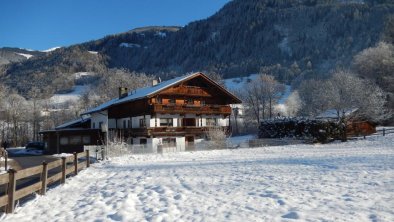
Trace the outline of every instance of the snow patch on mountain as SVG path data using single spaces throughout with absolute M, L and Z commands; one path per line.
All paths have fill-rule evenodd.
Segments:
M 42 52 L 51 52 L 56 50 L 60 48 L 63 48 L 61 47 L 54 47 L 46 50 L 42 50 Z
M 78 85 L 74 86 L 72 91 L 68 93 L 62 94 L 54 94 L 50 99 L 50 103 L 54 105 L 59 105 L 64 104 L 68 102 L 77 102 L 82 96 L 85 93 L 89 90 L 89 86 L 87 85 Z
M 119 47 L 134 48 L 139 48 L 142 46 L 140 44 L 130 43 L 126 43 L 124 42 L 120 44 L 119 43 Z
M 258 75 L 259 74 L 250 74 L 247 76 L 243 77 L 239 77 L 224 79 L 224 81 L 226 88 L 233 92 L 235 92 L 241 90 L 243 87 L 244 89 L 245 84 L 254 80 L 257 79 Z
M 21 53 L 15 53 L 22 56 L 23 56 L 28 59 L 32 57 L 34 55 Z

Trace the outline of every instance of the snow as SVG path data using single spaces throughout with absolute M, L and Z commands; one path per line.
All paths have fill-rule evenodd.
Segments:
M 74 73 L 74 76 L 76 80 L 78 79 L 85 78 L 83 77 L 95 76 L 96 74 L 92 72 L 76 72 L 78 73 Z
M 28 59 L 32 57 L 34 55 L 21 53 L 15 53 L 22 56 L 23 56 Z
M 51 156 L 58 157 L 58 158 L 71 156 L 74 154 L 66 153 L 63 153 L 59 154 L 55 154 Z
M 2 221 L 174 221 L 322 221 L 394 221 L 394 135 L 390 136 L 378 137 L 344 143 L 305 145 L 297 145 L 248 149 L 237 149 L 174 153 L 159 155 L 143 155 L 125 156 L 94 164 L 88 169 L 82 171 L 76 176 L 67 179 L 66 184 L 49 189 L 46 196 L 38 196 L 16 208 L 16 213 L 4 216 Z
M 87 51 L 91 54 L 97 55 L 99 53 L 96 51 Z
M 161 32 L 159 31 L 155 33 L 155 36 L 158 36 L 162 38 L 164 38 L 168 35 L 164 32 Z
M 245 77 L 239 77 L 224 79 L 224 81 L 226 88 L 233 92 L 237 91 L 243 88 L 247 82 L 249 82 L 255 80 L 258 76 L 258 74 L 251 74 Z
M 337 111 L 338 110 L 333 109 L 329 109 L 322 113 L 317 116 L 316 118 L 331 118 L 335 119 L 338 118 Z M 348 116 L 352 114 L 356 111 L 358 110 L 356 109 L 345 109 L 347 110 L 343 110 L 345 111 L 344 116 Z
M 6 149 L 10 152 L 8 153 L 12 153 L 12 155 L 18 155 L 16 156 L 22 155 L 20 156 L 31 155 L 36 156 L 43 155 L 43 150 L 33 149 L 26 149 L 24 147 L 20 148 Z
M 56 50 L 60 48 L 63 48 L 61 47 L 54 47 L 46 50 L 42 50 L 42 52 L 51 52 Z
M 55 127 L 55 129 L 59 129 L 66 128 L 75 124 L 79 123 L 83 123 L 89 121 L 91 119 L 90 116 L 91 115 L 87 115 L 82 118 L 84 119 L 80 118 L 67 122 Z
M 50 102 L 53 104 L 57 105 L 59 104 L 63 104 L 67 102 L 74 102 L 78 101 L 83 94 L 89 90 L 89 86 L 85 85 L 77 85 L 73 87 L 73 91 L 69 93 L 61 94 L 55 94 L 50 98 Z
M 123 43 L 119 44 L 119 47 L 134 48 L 139 48 L 142 46 L 140 44 L 128 43 Z

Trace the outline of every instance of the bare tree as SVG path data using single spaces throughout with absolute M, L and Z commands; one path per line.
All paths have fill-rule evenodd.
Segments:
M 394 47 L 392 44 L 381 42 L 375 47 L 367 48 L 355 56 L 354 61 L 354 68 L 360 76 L 369 79 L 379 85 L 387 94 L 387 100 L 388 102 L 386 106 L 389 110 L 393 117 L 394 107 Z
M 27 120 L 27 115 L 26 117 L 27 109 L 26 100 L 21 96 L 16 93 L 12 93 L 6 97 L 6 101 L 5 105 L 8 125 L 8 128 L 11 132 L 11 138 L 14 146 L 15 145 L 19 145 L 25 142 L 27 142 L 23 140 L 26 139 L 26 135 L 21 131 L 26 132 L 27 125 L 25 124 Z
M 214 81 L 218 84 L 224 88 L 226 88 L 224 78 L 223 80 L 223 75 L 219 73 L 212 71 L 208 72 L 204 72 L 204 74 L 206 74 L 210 79 Z
M 134 90 L 138 88 L 144 87 L 152 84 L 153 76 L 149 76 L 144 73 L 129 72 L 123 69 L 111 69 L 107 72 L 102 74 L 101 78 L 101 82 L 93 91 L 88 97 L 95 97 L 97 94 L 99 97 L 99 103 L 118 97 L 118 87 L 126 87 L 129 91 Z
M 380 85 L 385 85 L 390 86 L 394 89 L 394 78 L 393 74 L 394 68 L 394 45 L 383 42 L 381 42 L 375 47 L 368 48 L 362 51 L 354 57 L 354 67 L 357 72 L 360 76 L 368 78 L 375 81 Z
M 284 86 L 276 81 L 273 76 L 268 75 L 264 74 L 260 74 L 256 80 L 246 83 L 245 87 L 241 93 L 241 97 L 242 97 L 245 104 L 246 111 L 247 115 L 252 115 L 258 123 L 263 119 L 268 118 L 266 117 L 272 118 L 272 114 L 274 107 L 281 95 L 284 90 Z
M 223 128 L 219 127 L 209 127 L 207 131 L 205 133 L 208 140 L 207 143 L 207 148 L 210 149 L 219 149 L 226 148 L 226 133 Z
M 314 116 L 330 108 L 330 104 L 326 102 L 330 96 L 325 92 L 329 92 L 327 88 L 331 86 L 326 84 L 321 80 L 307 80 L 302 82 L 298 90 L 301 101 L 301 108 L 299 114 L 306 116 Z
M 359 78 L 349 71 L 339 70 L 333 74 L 332 78 L 326 81 L 326 84 L 329 85 L 328 90 L 326 93 L 329 97 L 324 98 L 327 103 L 330 104 L 331 108 L 335 109 L 337 113 L 338 119 L 343 119 L 347 109 L 359 109 L 358 113 L 370 119 L 378 121 L 384 118 L 384 103 L 385 103 L 383 91 L 376 85 L 371 82 Z

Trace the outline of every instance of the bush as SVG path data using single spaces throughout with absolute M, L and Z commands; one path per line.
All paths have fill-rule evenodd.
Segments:
M 288 137 L 292 138 L 311 139 L 315 142 L 320 142 L 324 143 L 330 140 L 340 138 L 340 134 L 341 130 L 340 125 L 332 121 L 316 120 L 296 118 L 279 118 L 281 119 L 267 120 L 262 122 L 259 128 L 259 138 L 281 138 Z

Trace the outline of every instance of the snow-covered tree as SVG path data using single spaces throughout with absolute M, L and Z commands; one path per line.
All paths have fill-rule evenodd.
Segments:
M 263 119 L 268 118 L 266 117 L 272 118 L 272 115 L 274 107 L 281 95 L 284 90 L 284 86 L 276 81 L 273 76 L 268 75 L 264 74 L 260 74 L 256 80 L 247 83 L 241 92 L 241 97 L 245 103 L 246 111 L 246 115 L 250 115 L 259 123 Z

